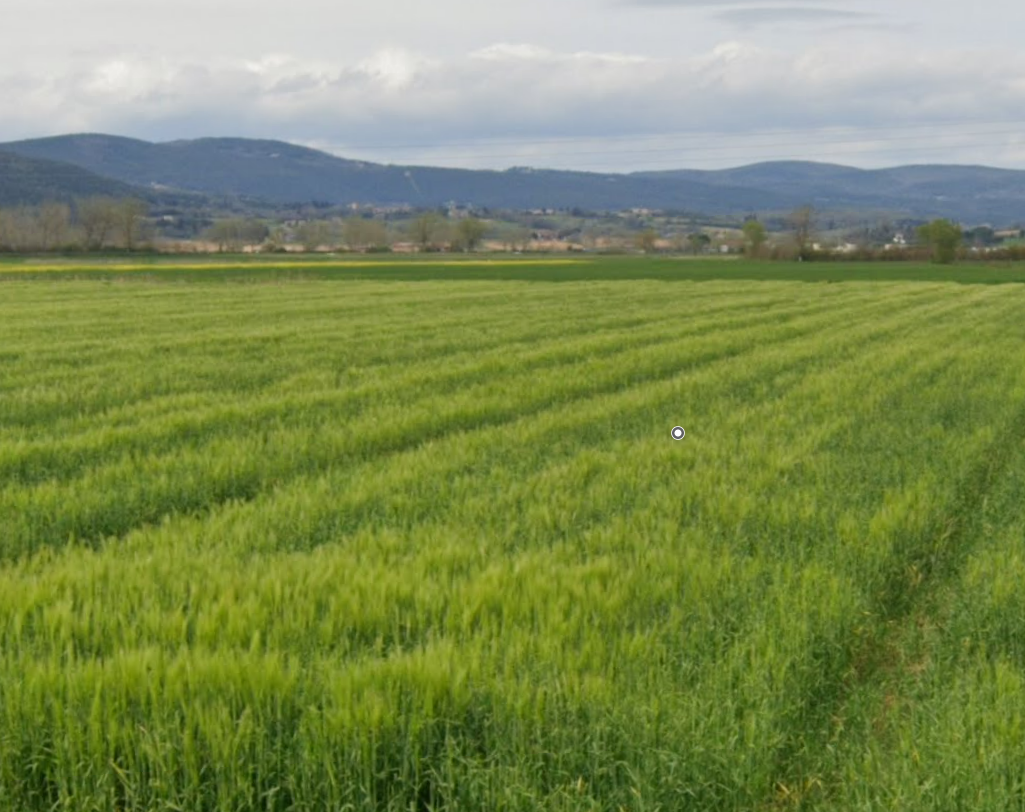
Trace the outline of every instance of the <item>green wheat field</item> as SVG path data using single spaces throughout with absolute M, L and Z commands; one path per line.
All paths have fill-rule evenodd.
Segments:
M 818 810 L 1025 810 L 1025 271 L 1024 267 L 764 264 L 633 258 L 514 262 L 193 262 L 0 264 L 0 809 L 4 812 L 221 812 Z

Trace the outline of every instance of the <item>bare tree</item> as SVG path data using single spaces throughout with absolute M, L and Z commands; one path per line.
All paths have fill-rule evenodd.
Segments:
M 0 252 L 5 251 L 13 251 L 15 238 L 13 232 L 13 225 L 10 211 L 5 209 L 0 209 Z
M 655 252 L 657 246 L 658 234 L 654 229 L 649 228 L 642 231 L 636 235 L 635 242 L 637 248 L 647 255 Z
M 378 220 L 359 217 L 351 217 L 344 222 L 343 231 L 345 244 L 352 250 L 363 251 L 373 248 L 385 248 L 388 244 L 388 234 L 384 223 Z
M 300 224 L 296 230 L 296 238 L 305 252 L 313 252 L 325 247 L 333 247 L 337 238 L 337 229 L 334 223 L 323 220 L 311 220 Z
M 86 248 L 92 250 L 101 249 L 108 241 L 116 226 L 118 201 L 105 197 L 92 197 L 81 201 L 77 205 L 77 220 L 82 229 Z
M 515 225 L 507 230 L 504 239 L 509 251 L 514 252 L 525 251 L 529 249 L 531 241 L 531 232 L 526 226 L 520 225 Z
M 475 250 L 480 243 L 487 231 L 487 227 L 484 222 L 474 217 L 469 217 L 459 221 L 456 230 L 455 241 L 460 249 L 471 252 Z
M 216 243 L 220 252 L 229 251 L 236 252 L 248 245 L 257 245 L 267 238 L 270 231 L 264 223 L 255 219 L 231 218 L 218 221 L 205 230 L 204 237 L 212 242 Z
M 226 251 L 237 251 L 241 247 L 237 237 L 237 230 L 234 220 L 218 220 L 202 231 L 201 237 L 217 245 L 217 250 L 222 253 Z
M 269 252 L 281 252 L 286 251 L 287 233 L 283 226 L 278 225 L 268 230 L 268 234 L 263 243 L 261 250 Z
M 122 247 L 129 252 L 136 250 L 143 238 L 144 228 L 144 218 L 147 212 L 148 208 L 144 201 L 132 197 L 118 202 L 115 207 L 116 219 L 116 226 Z
M 803 206 L 792 212 L 788 220 L 793 230 L 794 241 L 797 251 L 797 260 L 803 260 L 809 258 L 811 252 L 815 213 L 811 206 Z
M 437 243 L 441 241 L 444 223 L 440 215 L 435 212 L 431 211 L 420 215 L 410 223 L 410 237 L 419 247 L 421 251 L 428 251 L 438 247 Z
M 31 249 L 37 241 L 36 232 L 36 224 L 28 211 L 23 208 L 0 210 L 0 250 L 9 251 L 22 251 Z
M 36 218 L 42 250 L 53 250 L 62 246 L 65 242 L 70 222 L 70 208 L 66 203 L 51 202 L 43 204 L 39 209 Z

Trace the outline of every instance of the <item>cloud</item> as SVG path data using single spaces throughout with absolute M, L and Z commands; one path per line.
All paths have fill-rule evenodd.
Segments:
M 757 8 L 739 8 L 722 11 L 716 14 L 716 18 L 742 29 L 790 23 L 809 24 L 817 24 L 844 21 L 863 21 L 878 18 L 878 15 L 860 12 L 832 9 L 792 6 Z
M 210 63 L 155 58 L 129 53 L 88 61 L 57 75 L 0 74 L 7 112 L 0 124 L 0 140 L 79 131 L 110 132 L 157 140 L 217 135 L 267 137 L 325 146 L 352 157 L 393 162 L 504 167 L 520 163 L 619 169 L 736 164 L 771 157 L 857 158 L 864 165 L 901 153 L 900 163 L 918 154 L 934 160 L 1020 161 L 1021 138 L 963 124 L 944 140 L 941 129 L 921 127 L 930 122 L 1014 120 L 1014 111 L 1025 109 L 1025 56 L 1011 53 L 870 48 L 853 61 L 847 51 L 824 44 L 791 54 L 737 40 L 678 58 L 660 59 L 613 52 L 562 52 L 524 43 L 499 43 L 453 58 L 427 57 L 408 50 L 387 49 L 353 62 L 312 61 L 285 54 Z
M 879 14 L 843 8 L 829 8 L 839 0 L 796 0 L 796 4 L 781 5 L 779 0 L 620 0 L 620 5 L 661 9 L 692 9 L 714 11 L 713 18 L 742 29 L 748 29 L 761 26 L 791 23 L 805 23 L 818 24 L 831 22 L 872 20 L 881 18 Z
M 582 51 L 567 53 L 561 53 L 529 44 L 498 43 L 469 53 L 469 59 L 480 59 L 498 62 L 519 62 L 526 61 L 551 64 L 586 61 L 602 63 L 639 64 L 648 61 L 649 57 L 615 52 L 600 52 Z
M 618 5 L 633 7 L 661 8 L 666 9 L 674 8 L 687 9 L 720 9 L 766 5 L 778 6 L 781 0 L 619 0 Z M 832 5 L 843 0 L 796 0 L 804 6 Z
M 856 24 L 879 26 L 883 17 L 879 14 L 843 8 L 832 8 L 839 0 L 796 0 L 796 4 L 781 5 L 779 0 L 620 0 L 620 5 L 643 8 L 664 9 L 687 9 L 712 11 L 711 18 L 727 24 L 741 30 L 749 30 L 761 27 L 791 24 L 814 25 L 846 23 L 849 27 Z

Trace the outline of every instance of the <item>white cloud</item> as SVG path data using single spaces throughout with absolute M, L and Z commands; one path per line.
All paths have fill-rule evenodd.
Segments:
M 408 49 L 388 48 L 349 63 L 274 54 L 258 58 L 202 62 L 129 53 L 96 60 L 58 75 L 0 74 L 0 90 L 8 110 L 0 124 L 0 140 L 77 131 L 104 131 L 159 140 L 216 135 L 271 137 L 330 147 L 344 154 L 372 160 L 503 167 L 515 163 L 621 169 L 734 164 L 774 157 L 849 160 L 864 165 L 913 160 L 974 161 L 1023 166 L 1021 140 L 1006 127 L 970 123 L 1014 120 L 1015 110 L 1025 110 L 1025 56 L 976 51 L 933 53 L 911 49 L 861 49 L 858 60 L 828 44 L 790 53 L 738 40 L 674 59 L 615 52 L 561 51 L 530 44 L 497 43 L 454 58 L 428 57 Z
M 374 82 L 392 91 L 397 91 L 410 88 L 419 76 L 433 67 L 432 63 L 407 51 L 396 49 L 386 49 L 379 52 L 357 64 L 356 69 L 362 72 Z
M 522 43 L 497 43 L 470 53 L 468 58 L 499 62 L 527 62 L 546 63 L 550 65 L 574 62 L 624 64 L 638 64 L 653 61 L 649 58 L 639 55 L 611 52 L 601 52 L 581 51 L 569 53 L 562 53 L 530 44 Z
M 817 25 L 830 22 L 863 22 L 875 19 L 877 15 L 848 10 L 801 6 L 772 6 L 763 8 L 754 8 L 744 7 L 727 9 L 715 14 L 717 18 L 741 29 L 748 29 L 766 26 L 774 26 L 793 23 Z

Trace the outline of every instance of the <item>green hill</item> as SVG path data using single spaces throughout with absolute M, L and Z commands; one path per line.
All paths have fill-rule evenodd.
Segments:
M 102 195 L 116 197 L 124 197 L 138 194 L 138 190 L 125 183 L 99 175 L 69 163 L 29 157 L 0 150 L 0 206 L 33 205 L 49 201 L 69 201 L 76 198 Z

